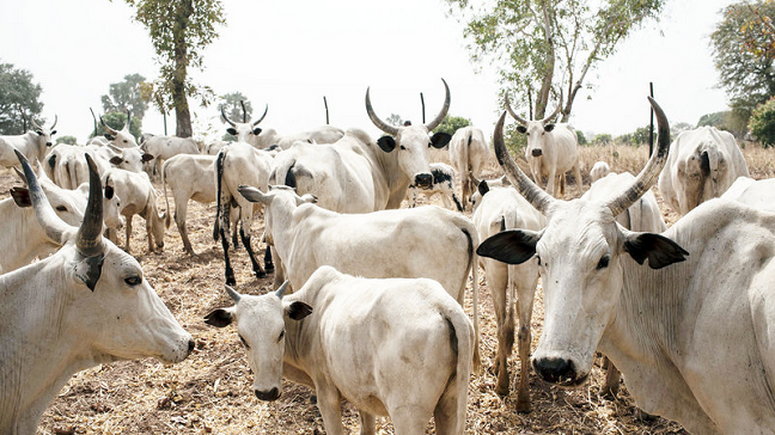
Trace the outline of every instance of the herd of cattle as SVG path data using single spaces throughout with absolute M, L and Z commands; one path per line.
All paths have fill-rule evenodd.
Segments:
M 190 139 L 146 135 L 139 146 L 126 127 L 92 139 L 88 145 L 51 145 L 55 129 L 37 125 L 23 136 L 0 136 L 0 164 L 17 169 L 26 187 L 11 188 L 11 197 L 0 202 L 5 227 L 0 243 L 0 379 L 0 433 L 33 433 L 49 402 L 74 373 L 99 363 L 152 356 L 168 362 L 181 362 L 196 347 L 144 277 L 140 264 L 128 252 L 134 214 L 145 219 L 149 251 L 161 249 L 171 220 L 167 186 L 174 196 L 174 219 L 188 254 L 195 255 L 185 227 L 188 200 L 217 204 L 212 237 L 223 245 L 226 291 L 235 305 L 210 311 L 204 322 L 221 328 L 234 323 L 254 374 L 253 391 L 261 401 L 280 397 L 282 377 L 313 387 L 327 434 L 343 434 L 341 399 L 346 399 L 360 412 L 361 434 L 374 433 L 376 415 L 389 415 L 398 434 L 422 434 L 432 416 L 438 433 L 464 434 L 469 379 L 479 371 L 478 272 L 480 265 L 493 300 L 497 325 L 496 392 L 505 397 L 510 389 L 508 362 L 516 334 L 520 363 L 516 411 L 529 411 L 528 366 L 547 382 L 563 386 L 581 386 L 588 378 L 596 351 L 610 358 L 605 389 L 616 391 L 620 372 L 639 408 L 677 421 L 693 433 L 762 433 L 775 431 L 775 225 L 775 181 L 750 179 L 743 155 L 732 136 L 708 126 L 680 134 L 671 145 L 669 123 L 662 109 L 650 98 L 659 125 L 658 144 L 640 175 L 610 173 L 608 163 L 596 162 L 590 173 L 593 184 L 579 199 L 560 200 L 570 170 L 580 194 L 583 186 L 575 132 L 570 125 L 552 122 L 558 112 L 539 120 L 525 120 L 506 106 L 527 138 L 526 156 L 532 179 L 518 167 L 504 145 L 505 111 L 497 121 L 492 145 L 504 176 L 480 181 L 482 168 L 491 154 L 481 129 L 462 127 L 453 135 L 433 131 L 447 115 L 451 98 L 446 81 L 444 107 L 429 124 L 392 126 L 377 116 L 366 91 L 365 107 L 370 120 L 386 134 L 375 141 L 363 130 L 327 127 L 286 137 L 257 126 L 264 119 L 235 121 L 221 113 L 237 141 L 200 146 Z M 238 294 L 228 249 L 242 242 L 257 278 L 274 271 L 276 291 L 259 296 Z M 538 346 L 531 355 L 531 316 L 539 277 L 542 282 L 545 318 Z M 254 252 L 251 225 L 255 214 L 264 216 L 264 261 Z M 665 202 L 683 216 L 668 229 L 651 188 L 656 182 Z M 418 194 L 441 194 L 447 208 L 414 205 Z M 470 319 L 462 307 L 469 275 L 472 279 L 473 312 Z M 160 177 L 166 208 L 160 211 L 154 178 Z M 452 165 L 428 161 L 445 150 Z M 117 247 L 118 231 L 126 225 L 124 250 Z M 410 192 L 412 208 L 399 208 Z

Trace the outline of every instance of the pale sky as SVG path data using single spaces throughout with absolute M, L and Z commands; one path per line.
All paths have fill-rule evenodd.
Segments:
M 224 1 L 226 25 L 219 29 L 220 37 L 205 51 L 205 71 L 193 73 L 195 78 L 213 88 L 218 95 L 239 90 L 251 100 L 256 113 L 268 102 L 270 112 L 261 125 L 283 134 L 306 130 L 325 124 L 322 95 L 328 96 L 332 124 L 343 128 L 358 127 L 378 135 L 364 111 L 365 87 L 371 86 L 374 108 L 383 119 L 394 112 L 417 123 L 421 120 L 419 92 L 424 91 L 428 118 L 434 117 L 443 102 L 442 76 L 449 82 L 452 96 L 451 114 L 469 118 L 489 136 L 497 116 L 495 72 L 485 69 L 478 74 L 469 59 L 460 23 L 446 14 L 447 6 L 442 0 L 339 0 Z M 53 1 L 49 0 L 0 0 L 0 60 L 31 71 L 43 88 L 44 116 L 52 120 L 54 112 L 59 115 L 58 133 L 74 135 L 83 142 L 93 126 L 88 107 L 101 111 L 100 96 L 107 93 L 109 84 L 121 80 L 125 74 L 139 73 L 151 80 L 158 71 L 149 37 L 143 26 L 132 20 L 133 10 L 122 0 Z M 602 62 L 587 78 L 592 90 L 582 90 L 576 99 L 571 124 L 585 132 L 623 134 L 648 123 L 647 93 L 649 80 L 655 83 L 655 95 L 671 121 L 695 123 L 702 114 L 727 109 L 725 92 L 715 87 L 719 76 L 713 66 L 708 36 L 720 17 L 719 11 L 731 0 L 668 0 L 659 22 L 650 21 L 621 44 L 616 54 Z M 214 106 L 195 108 L 194 135 L 209 129 L 219 137 L 225 131 Z M 151 107 L 144 118 L 144 132 L 163 133 L 162 116 Z M 169 119 L 170 134 L 174 134 L 174 120 Z

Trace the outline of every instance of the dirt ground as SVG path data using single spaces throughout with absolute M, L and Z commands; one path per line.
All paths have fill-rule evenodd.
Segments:
M 148 253 L 144 226 L 136 222 L 132 242 L 132 250 L 142 265 L 148 280 L 196 342 L 196 351 L 184 362 L 169 366 L 152 359 L 122 362 L 99 366 L 76 374 L 51 404 L 40 422 L 38 434 L 102 433 L 233 434 L 239 433 L 290 434 L 324 433 L 322 420 L 307 388 L 285 381 L 281 399 L 270 403 L 259 401 L 251 391 L 252 377 L 242 348 L 233 328 L 218 329 L 205 324 L 202 319 L 212 308 L 230 305 L 223 290 L 223 264 L 220 247 L 213 242 L 211 235 L 214 206 L 190 202 L 188 225 L 193 246 L 199 255 L 193 259 L 184 253 L 175 224 L 166 232 L 164 253 Z M 617 398 L 609 399 L 600 395 L 604 374 L 599 360 L 586 386 L 571 390 L 559 389 L 539 381 L 531 370 L 529 379 L 534 411 L 528 414 L 517 414 L 515 391 L 503 400 L 494 393 L 495 377 L 487 370 L 471 379 L 466 432 L 481 434 L 630 433 L 647 434 L 684 433 L 680 426 L 660 418 L 643 417 L 635 408 L 624 384 Z M 615 171 L 629 170 L 636 173 L 645 162 L 647 151 L 643 148 L 605 146 L 583 148 L 586 173 L 596 160 L 607 160 Z M 481 272 L 482 354 L 485 369 L 492 366 L 496 345 L 495 323 L 491 300 Z M 253 277 L 245 250 L 240 248 L 232 258 L 240 292 L 258 294 L 271 290 L 272 276 L 261 280 Z M 745 153 L 755 178 L 773 177 L 775 151 L 749 146 Z M 534 349 L 537 344 L 543 321 L 542 293 L 539 288 L 532 324 Z M 354 433 L 359 427 L 357 414 L 347 406 L 344 415 L 347 427 Z M 9 171 L 0 174 L 0 186 L 3 192 L 18 182 Z M 393 430 L 388 418 L 378 418 L 378 433 L 392 434 Z M 513 354 L 509 365 L 513 382 L 520 370 L 518 359 Z M 490 164 L 487 176 L 501 175 L 496 165 Z M 663 207 L 666 219 L 673 223 L 677 215 Z M 255 234 L 260 234 L 262 223 L 260 217 L 254 224 Z M 469 290 L 465 311 L 472 313 Z M 577 196 L 575 186 L 570 185 L 570 194 Z

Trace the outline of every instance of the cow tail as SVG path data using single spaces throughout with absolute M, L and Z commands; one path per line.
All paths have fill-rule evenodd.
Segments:
M 166 173 L 167 163 L 170 161 L 168 160 L 163 163 L 161 171 L 161 179 L 163 187 L 163 193 L 165 201 L 166 208 L 166 212 L 164 213 L 165 225 L 168 229 L 171 223 L 170 219 L 170 206 L 169 204 L 166 183 Z
M 450 338 L 452 350 L 456 357 L 456 366 L 454 378 L 449 381 L 445 393 L 449 393 L 453 382 L 456 395 L 456 426 L 453 433 L 458 434 L 464 434 L 465 428 L 468 391 L 468 387 L 472 372 L 472 355 L 475 351 L 475 337 L 471 333 L 471 322 L 457 304 L 450 302 L 449 306 L 442 307 L 441 314 L 450 329 Z
M 469 221 L 462 231 L 466 236 L 468 242 L 469 262 L 468 269 L 470 270 L 472 278 L 472 302 L 473 308 L 474 342 L 473 365 L 474 369 L 477 373 L 481 371 L 482 364 L 481 361 L 480 349 L 479 315 L 479 309 L 478 305 L 479 295 L 478 264 L 476 251 L 475 250 L 479 243 L 477 233 L 473 225 Z
M 221 211 L 222 195 L 223 162 L 226 152 L 226 146 L 218 152 L 215 163 L 216 185 L 216 215 L 213 230 L 213 240 L 218 242 L 219 236 L 219 224 Z
M 77 169 L 77 165 L 73 162 L 68 159 L 66 163 L 67 178 L 68 178 L 65 188 L 68 189 L 73 189 L 78 187 L 77 182 L 78 178 Z

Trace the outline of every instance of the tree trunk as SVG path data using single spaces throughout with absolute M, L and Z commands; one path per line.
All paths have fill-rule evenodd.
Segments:
M 555 51 L 550 18 L 546 0 L 542 3 L 544 38 L 547 45 L 546 52 L 545 71 L 541 86 L 536 98 L 535 119 L 544 119 L 552 85 L 555 62 Z
M 172 98 L 176 116 L 176 135 L 179 137 L 192 137 L 191 117 L 185 89 L 188 63 L 186 33 L 189 22 L 189 18 L 193 13 L 192 0 L 182 0 L 178 5 L 176 21 L 174 25 L 173 33 L 175 36 L 174 46 L 175 62 L 175 69 L 172 86 Z

